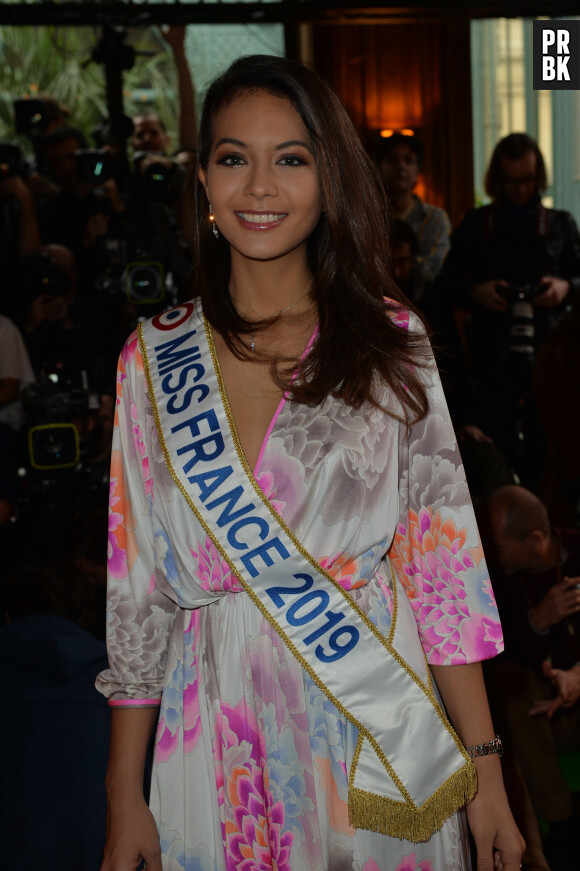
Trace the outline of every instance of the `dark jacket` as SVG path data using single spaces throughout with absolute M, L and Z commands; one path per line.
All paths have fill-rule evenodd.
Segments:
M 546 572 L 536 574 L 522 573 L 509 577 L 493 570 L 491 576 L 504 633 L 505 650 L 503 657 L 526 665 L 539 673 L 542 662 L 550 656 L 554 668 L 568 669 L 580 660 L 580 613 L 553 626 L 544 635 L 534 631 L 528 617 L 529 610 L 540 602 L 552 586 L 558 582 L 558 571 L 555 567 Z M 560 569 L 559 577 L 580 577 L 580 530 L 554 530 L 567 556 Z

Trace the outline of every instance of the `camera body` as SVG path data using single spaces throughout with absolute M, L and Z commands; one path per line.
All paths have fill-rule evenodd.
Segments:
M 518 302 L 524 302 L 533 303 L 536 298 L 544 292 L 544 287 L 539 283 L 535 284 L 511 285 L 507 287 L 499 286 L 496 287 L 498 293 L 505 299 L 508 304 L 513 305 Z
M 133 163 L 137 188 L 146 198 L 156 202 L 166 203 L 174 201 L 179 194 L 182 179 L 179 170 L 178 164 L 155 152 L 140 151 L 133 154 Z M 151 162 L 143 169 L 141 165 L 146 158 L 152 158 Z
M 498 287 L 498 291 L 510 306 L 509 349 L 513 360 L 514 354 L 519 361 L 525 361 L 525 365 L 529 367 L 533 364 L 535 352 L 536 338 L 534 301 L 545 290 L 541 284 L 511 285 L 507 287 Z
M 80 149 L 75 152 L 76 174 L 79 182 L 89 182 L 96 185 L 102 184 L 113 177 L 113 161 L 109 153 L 106 149 L 98 149 Z
M 46 101 L 38 98 L 34 98 L 26 99 L 22 98 L 13 100 L 13 106 L 15 118 L 15 126 L 16 132 L 33 138 L 39 135 L 51 124 L 53 120 Z

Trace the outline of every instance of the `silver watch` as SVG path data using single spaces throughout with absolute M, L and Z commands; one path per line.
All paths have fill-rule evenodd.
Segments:
M 493 754 L 497 754 L 501 757 L 503 754 L 503 746 L 500 738 L 497 734 L 494 739 L 487 742 L 469 746 L 465 748 L 467 753 L 472 759 L 474 758 Z

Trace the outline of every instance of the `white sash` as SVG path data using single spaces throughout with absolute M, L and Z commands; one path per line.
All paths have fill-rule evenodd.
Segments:
M 239 580 L 247 594 L 328 699 L 360 731 L 349 775 L 349 816 L 353 825 L 417 842 L 427 840 L 451 814 L 472 798 L 476 790 L 476 771 L 434 695 L 429 678 L 423 682 L 402 655 L 418 640 L 411 608 L 393 578 L 395 608 L 388 638 L 383 637 L 344 589 L 316 563 L 279 516 L 257 484 L 240 445 L 221 378 L 209 326 L 203 323 L 191 302 L 153 318 L 139 327 L 139 342 L 160 444 L 174 481 L 214 545 Z

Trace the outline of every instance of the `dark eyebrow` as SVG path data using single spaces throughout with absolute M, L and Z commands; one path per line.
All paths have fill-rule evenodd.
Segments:
M 286 142 L 284 142 L 274 147 L 276 151 L 282 150 L 292 146 L 301 146 L 311 152 L 311 148 L 306 142 L 299 140 L 291 140 Z
M 291 140 L 275 146 L 274 150 L 277 151 L 283 150 L 292 146 L 301 146 L 311 152 L 310 146 L 305 142 L 301 140 Z M 235 145 L 241 148 L 247 149 L 248 145 L 242 141 L 234 138 L 224 137 L 215 144 L 214 149 L 224 144 L 228 144 Z
M 242 148 L 248 148 L 247 144 L 241 141 L 234 138 L 228 138 L 226 137 L 221 139 L 216 143 L 214 147 L 216 148 L 223 144 L 231 144 L 236 145 Z

